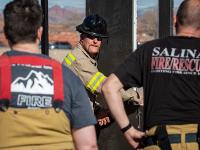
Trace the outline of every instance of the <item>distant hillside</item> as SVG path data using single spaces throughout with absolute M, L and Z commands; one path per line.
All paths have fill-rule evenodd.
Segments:
M 68 7 L 61 8 L 60 6 L 56 5 L 49 9 L 49 38 L 50 42 L 59 41 L 65 42 L 69 42 L 72 46 L 73 47 L 75 46 L 79 39 L 78 33 L 76 32 L 75 27 L 82 22 L 85 16 L 85 10 L 76 8 Z
M 60 6 L 57 5 L 53 6 L 53 7 L 49 9 L 49 23 L 52 24 L 62 24 L 64 25 L 73 31 L 75 26 L 81 23 L 83 19 L 85 16 L 85 10 L 83 9 L 74 8 L 70 7 L 61 8 Z
M 76 8 L 68 7 L 61 8 L 61 7 L 56 5 L 49 9 L 49 41 L 52 42 L 56 41 L 69 42 L 73 48 L 78 41 L 79 39 L 78 33 L 75 30 L 75 26 L 81 23 L 83 20 L 85 16 L 85 10 Z M 3 33 L 3 16 L 1 12 L 0 14 L 0 45 L 4 45 L 7 46 L 7 43 Z
M 68 7 L 61 7 L 57 5 L 52 7 L 49 10 L 49 41 L 52 42 L 60 41 L 61 42 L 66 42 L 70 43 L 73 47 L 75 46 L 79 39 L 79 33 L 75 31 L 75 27 L 82 22 L 85 16 L 85 11 L 84 9 Z M 156 8 L 148 7 L 150 8 L 142 9 L 138 9 L 137 28 L 137 38 L 138 42 L 142 42 L 150 40 L 157 36 L 158 28 L 158 17 L 157 13 L 158 11 L 154 9 Z M 0 14 L 0 45 L 7 45 L 3 32 L 3 18 L 1 12 Z

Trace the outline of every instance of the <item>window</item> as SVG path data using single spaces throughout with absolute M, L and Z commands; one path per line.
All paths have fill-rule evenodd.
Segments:
M 76 30 L 76 26 L 82 22 L 85 16 L 85 0 L 49 0 L 49 7 L 48 11 L 49 17 L 49 55 L 54 58 L 59 59 L 57 60 L 62 61 L 67 52 L 68 52 L 76 45 L 79 40 L 79 34 Z
M 84 18 L 85 16 L 85 0 L 48 0 L 48 4 L 49 4 L 48 8 L 49 12 L 48 11 L 49 17 L 49 55 L 61 61 L 66 54 L 67 51 L 71 49 L 76 45 L 79 40 L 79 33 L 75 31 L 75 29 L 76 25 L 80 24 Z M 3 32 L 3 10 L 6 4 L 12 0 L 0 0 L 0 54 L 5 51 L 9 49 L 8 44 Z M 38 1 L 41 2 L 41 0 Z M 55 52 L 50 52 L 53 51 Z
M 138 0 L 137 3 L 137 43 L 138 45 L 150 40 L 157 38 L 158 38 L 158 0 Z
M 58 42 L 66 42 L 70 43 L 73 48 L 76 44 L 78 40 L 78 36 L 76 31 L 75 28 L 78 24 L 80 24 L 85 16 L 85 1 L 83 0 L 75 0 L 77 1 L 71 0 L 64 0 L 66 1 L 60 0 L 49 0 L 49 40 L 51 43 Z

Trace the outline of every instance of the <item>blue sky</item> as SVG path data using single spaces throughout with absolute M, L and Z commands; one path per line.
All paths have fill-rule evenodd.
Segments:
M 52 7 L 54 5 L 58 5 L 62 7 L 68 6 L 71 7 L 81 8 L 85 8 L 85 4 L 86 0 L 48 0 L 49 6 L 50 7 Z M 4 8 L 5 4 L 9 2 L 10 1 L 12 0 L 0 0 L 0 10 L 2 10 Z
M 52 7 L 54 5 L 58 5 L 62 7 L 68 6 L 71 7 L 81 8 L 85 8 L 85 4 L 86 0 L 48 0 L 49 4 L 49 7 Z M 137 0 L 138 8 L 144 8 L 153 6 L 157 6 L 155 5 L 158 4 L 158 0 Z M 7 2 L 11 1 L 9 0 L 0 0 L 0 10 L 2 10 Z M 184 1 L 182 0 L 174 0 L 174 2 L 175 6 L 179 5 L 181 1 Z
M 137 0 L 138 8 L 141 8 L 139 9 L 144 8 L 155 6 L 158 5 L 158 1 L 160 0 Z M 175 7 L 179 6 L 179 4 L 184 0 L 174 0 L 174 5 Z
M 60 6 L 66 7 L 65 6 L 80 8 L 85 8 L 85 4 L 86 0 L 50 0 L 48 1 L 49 3 L 50 8 L 51 7 L 56 4 Z

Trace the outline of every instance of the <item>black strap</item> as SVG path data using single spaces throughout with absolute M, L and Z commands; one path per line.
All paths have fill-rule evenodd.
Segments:
M 124 133 L 132 127 L 132 125 L 129 121 L 129 124 L 123 128 L 121 128 L 122 133 Z
M 9 100 L 5 99 L 1 99 L 0 102 L 0 111 L 5 111 L 3 112 L 7 111 L 7 110 L 9 106 Z
M 54 100 L 53 102 L 53 106 L 56 112 L 59 113 L 63 108 L 63 101 L 61 100 Z
M 158 145 L 161 149 L 162 150 L 171 150 L 171 147 L 170 142 L 168 136 L 167 129 L 166 131 L 166 126 L 164 125 L 160 125 L 156 128 L 155 135 L 157 139 Z

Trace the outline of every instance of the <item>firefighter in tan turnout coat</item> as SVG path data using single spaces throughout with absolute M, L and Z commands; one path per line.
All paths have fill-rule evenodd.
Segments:
M 95 100 L 97 95 L 101 93 L 101 89 L 102 83 L 106 80 L 106 76 L 101 72 L 98 70 L 97 65 L 97 58 L 99 54 L 103 38 L 108 38 L 107 27 L 106 22 L 103 18 L 98 15 L 90 15 L 85 18 L 82 24 L 79 25 L 75 28 L 81 33 L 80 36 L 80 41 L 76 47 L 70 52 L 67 55 L 62 62 L 66 65 L 77 75 L 78 75 L 84 84 L 88 92 L 90 99 L 93 103 L 95 115 L 96 115 L 98 122 L 100 126 L 108 124 L 110 121 L 109 116 L 105 114 L 108 112 L 104 109 L 102 109 L 100 105 Z M 132 88 L 128 90 L 127 91 L 121 90 L 122 97 L 124 101 L 129 100 L 136 100 L 138 101 L 137 97 L 137 93 Z M 104 112 L 101 111 L 103 110 Z

